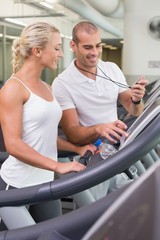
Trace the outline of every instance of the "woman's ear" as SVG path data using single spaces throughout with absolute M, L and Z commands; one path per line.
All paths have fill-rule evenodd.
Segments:
M 41 55 L 41 49 L 40 49 L 36 47 L 35 47 L 33 48 L 32 49 L 32 54 L 38 57 L 42 56 Z

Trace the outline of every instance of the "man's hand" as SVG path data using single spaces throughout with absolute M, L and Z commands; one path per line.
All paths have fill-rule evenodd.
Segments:
M 126 132 L 127 126 L 126 124 L 119 120 L 114 121 L 116 122 L 110 123 L 98 124 L 96 128 L 96 132 L 101 136 L 104 136 L 105 137 L 110 141 L 114 143 L 117 143 L 117 140 L 121 140 L 120 139 L 122 135 L 123 136 L 128 137 L 128 133 Z M 116 141 L 115 138 L 117 139 Z
M 134 102 L 138 102 L 139 101 L 144 97 L 145 91 L 145 87 L 148 83 L 148 79 L 147 81 L 143 76 L 135 83 L 134 84 L 131 89 L 131 97 Z

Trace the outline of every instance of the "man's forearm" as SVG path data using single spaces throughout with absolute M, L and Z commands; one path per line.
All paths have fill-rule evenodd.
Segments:
M 90 143 L 96 139 L 99 135 L 100 134 L 96 133 L 96 126 L 85 127 L 81 126 L 74 126 L 70 128 L 69 128 L 66 132 L 64 128 L 64 132 L 68 140 L 73 143 L 76 144 L 82 145 Z
M 138 102 L 137 103 L 131 100 L 130 105 L 129 113 L 134 116 L 138 116 L 142 113 L 144 109 L 144 105 L 143 100 L 142 100 Z

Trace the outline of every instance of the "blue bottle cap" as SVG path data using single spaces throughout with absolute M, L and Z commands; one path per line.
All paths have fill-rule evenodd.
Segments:
M 103 140 L 99 139 L 93 144 L 97 147 L 100 146 L 102 142 L 102 141 Z

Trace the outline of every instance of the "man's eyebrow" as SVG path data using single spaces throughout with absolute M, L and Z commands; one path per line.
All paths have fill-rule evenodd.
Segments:
M 90 44 L 84 44 L 83 47 L 89 46 L 87 47 L 92 46 L 94 45 Z M 104 43 L 100 42 L 96 44 L 96 46 L 103 45 L 103 44 Z
M 102 45 L 104 43 L 100 42 L 96 45 Z

